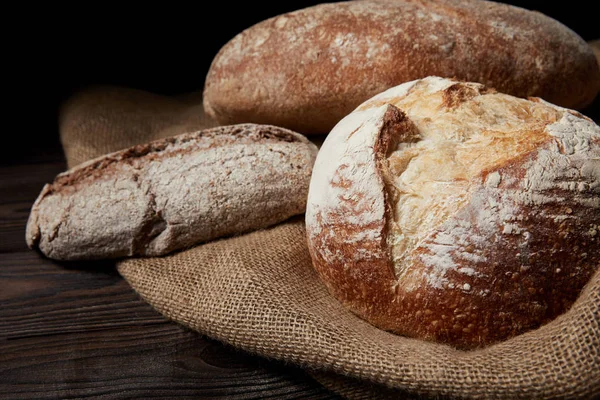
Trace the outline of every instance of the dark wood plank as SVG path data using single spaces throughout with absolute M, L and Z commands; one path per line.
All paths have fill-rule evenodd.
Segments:
M 8 340 L 2 346 L 0 357 L 0 399 L 55 399 L 88 398 L 118 399 L 129 398 L 182 398 L 277 399 L 330 399 L 334 398 L 308 378 L 303 371 L 242 353 L 174 324 L 151 325 L 47 336 L 41 339 L 36 337 Z
M 20 253 L 5 254 L 0 261 L 0 287 L 4 288 L 0 294 L 0 338 L 14 338 L 96 330 L 135 325 L 144 325 L 164 323 L 165 319 L 148 305 L 140 300 L 138 296 L 116 272 L 112 263 L 86 264 L 84 268 L 66 267 L 43 258 L 32 250 Z
M 338 399 L 299 368 L 245 353 L 210 339 L 166 319 L 141 299 L 118 274 L 112 262 L 78 263 L 56 263 L 25 247 L 25 226 L 31 206 L 43 186 L 66 168 L 61 154 L 57 153 L 12 165 L 0 165 L 0 291 L 0 399 L 63 399 L 86 398 L 118 399 L 131 398 L 165 398 L 290 399 Z
M 54 148 L 54 153 L 33 154 L 27 159 L 17 164 L 7 165 L 0 165 L 0 253 L 22 251 L 26 250 L 25 236 L 24 229 L 32 204 L 41 191 L 45 183 L 51 182 L 55 176 L 66 169 L 66 164 L 63 157 L 58 148 Z

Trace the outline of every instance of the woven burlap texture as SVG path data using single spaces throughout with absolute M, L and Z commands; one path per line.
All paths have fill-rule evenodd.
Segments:
M 103 86 L 96 86 L 82 91 L 71 97 L 61 108 L 60 119 L 60 137 L 68 166 L 72 167 L 86 161 L 110 152 L 126 148 L 155 139 L 162 138 L 218 125 L 203 112 L 201 93 L 194 93 L 178 96 L 162 96 L 135 89 Z
M 168 318 L 206 335 L 252 353 L 297 364 L 306 368 L 323 384 L 344 397 L 360 399 L 387 398 L 544 399 L 594 398 L 600 391 L 600 270 L 592 279 L 571 309 L 556 320 L 536 330 L 481 350 L 464 352 L 446 346 L 393 335 L 375 328 L 350 313 L 330 295 L 313 270 L 307 248 L 303 221 L 300 217 L 274 227 L 245 235 L 211 242 L 164 257 L 127 259 L 118 263 L 118 270 L 143 299 Z M 75 96 L 63 107 L 61 117 L 61 136 L 69 166 L 111 151 L 157 138 L 215 125 L 203 115 L 199 96 L 183 101 L 129 89 L 95 88 Z

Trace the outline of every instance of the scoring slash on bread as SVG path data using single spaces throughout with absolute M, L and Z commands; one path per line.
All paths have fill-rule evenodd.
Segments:
M 30 248 L 39 248 L 47 257 L 59 260 L 71 260 L 113 258 L 128 256 L 157 256 L 201 242 L 270 226 L 305 211 L 308 186 L 317 147 L 301 135 L 282 128 L 264 125 L 244 124 L 214 128 L 160 140 L 113 153 L 90 161 L 57 176 L 53 183 L 46 185 L 34 204 L 27 224 L 26 239 Z
M 569 308 L 600 263 L 600 127 L 579 113 L 550 104 L 538 98 L 522 99 L 494 91 L 480 84 L 430 77 L 396 86 L 366 101 L 336 125 L 321 147 L 312 175 L 306 214 L 308 243 L 314 266 L 332 294 L 355 313 L 380 328 L 416 338 L 445 343 L 466 349 L 489 345 L 545 324 Z
M 382 1 L 365 0 L 322 4 L 285 14 L 260 22 L 237 35 L 222 48 L 214 59 L 206 78 L 204 93 L 204 106 L 207 113 L 222 124 L 245 122 L 266 123 L 285 127 L 305 134 L 329 132 L 337 122 L 364 101 L 382 91 L 399 84 L 433 75 L 483 83 L 505 93 L 521 97 L 536 96 L 561 106 L 579 109 L 591 103 L 600 88 L 600 72 L 592 49 L 581 37 L 559 22 L 540 13 L 500 3 L 480 0 L 438 0 L 424 1 L 404 0 Z

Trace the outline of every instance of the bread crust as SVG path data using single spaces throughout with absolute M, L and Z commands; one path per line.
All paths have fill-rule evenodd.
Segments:
M 523 100 L 491 91 L 480 85 L 432 77 L 395 87 L 364 103 L 335 127 L 323 144 L 314 167 L 306 213 L 308 244 L 315 268 L 332 294 L 359 316 L 385 330 L 417 338 L 450 344 L 464 350 L 481 347 L 509 338 L 549 322 L 569 308 L 600 263 L 600 127 L 582 115 L 537 99 Z M 425 169 L 420 170 L 426 182 L 409 188 L 420 201 L 403 204 L 397 188 L 403 180 L 418 179 L 396 171 L 392 162 L 399 152 L 412 151 L 428 139 L 422 135 L 427 129 L 452 131 L 434 147 L 424 147 Z M 445 152 L 453 139 L 459 148 L 467 146 L 470 139 L 453 136 L 472 127 L 477 131 L 507 125 L 506 132 L 485 132 L 491 140 L 477 150 L 487 159 L 481 163 L 455 155 L 457 165 L 431 161 Z M 474 168 L 471 176 L 458 176 L 445 183 L 445 169 L 458 169 L 460 164 Z M 424 191 L 430 174 L 441 176 L 435 190 L 451 193 L 448 197 Z M 416 233 L 410 233 L 411 214 L 416 216 Z M 414 152 L 409 164 L 418 165 L 421 159 Z M 488 115 L 493 115 L 499 124 L 489 126 Z M 435 117 L 453 122 L 436 124 Z M 516 117 L 514 126 L 506 121 Z M 445 185 L 459 188 L 455 192 Z
M 382 91 L 405 82 L 433 75 L 483 83 L 503 92 L 523 97 L 537 96 L 556 104 L 571 108 L 581 108 L 592 102 L 600 87 L 600 72 L 591 48 L 582 38 L 557 21 L 539 13 L 500 3 L 475 0 L 395 0 L 391 1 L 354 1 L 322 4 L 278 16 L 259 23 L 240 33 L 224 46 L 215 57 L 206 78 L 204 92 L 204 106 L 208 114 L 222 124 L 245 122 L 267 123 L 286 127 L 305 134 L 326 133 L 342 118 L 364 101 Z
M 158 140 L 106 155 L 85 163 L 57 176 L 53 183 L 46 185 L 34 204 L 27 224 L 26 238 L 29 248 L 38 248 L 48 257 L 59 260 L 115 258 L 129 256 L 159 256 L 194 244 L 269 226 L 304 212 L 309 180 L 318 147 L 299 134 L 282 128 L 266 125 L 242 124 L 214 128 Z

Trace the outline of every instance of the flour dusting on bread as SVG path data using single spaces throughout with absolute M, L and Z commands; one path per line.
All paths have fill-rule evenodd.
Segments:
M 504 92 L 520 96 L 540 96 L 567 107 L 582 107 L 590 103 L 600 87 L 600 76 L 592 50 L 582 38 L 560 23 L 542 14 L 500 3 L 476 0 L 382 1 L 369 0 L 319 4 L 261 21 L 235 36 L 217 54 L 206 77 L 204 103 L 206 111 L 221 123 L 251 122 L 275 124 L 304 133 L 327 133 L 345 116 L 369 98 L 391 87 L 432 75 L 437 75 L 484 83 Z
M 219 127 L 163 139 L 106 155 L 90 161 L 57 176 L 54 181 L 46 186 L 34 204 L 27 226 L 26 239 L 30 248 L 38 248 L 48 257 L 61 260 L 112 258 L 135 256 L 157 256 L 200 243 L 269 226 L 304 212 L 309 181 L 317 148 L 304 137 L 292 131 L 268 125 L 241 124 Z
M 344 224 L 354 227 L 349 235 L 345 235 L 342 240 L 349 245 L 363 240 L 378 240 L 382 238 L 383 223 L 385 211 L 384 198 L 380 195 L 384 185 L 376 169 L 373 149 L 377 139 L 377 133 L 381 127 L 386 109 L 382 107 L 369 115 L 365 112 L 350 115 L 340 122 L 337 129 L 343 134 L 332 135 L 328 139 L 325 151 L 317 155 L 315 166 L 321 172 L 313 175 L 311 182 L 311 202 L 316 206 L 307 210 L 306 217 L 315 228 L 314 234 L 321 233 L 320 227 L 331 224 L 331 214 L 344 217 Z M 339 253 L 327 253 L 325 257 L 329 260 L 346 256 Z M 363 252 L 356 252 L 353 256 L 357 258 L 367 258 L 373 255 Z M 336 234 L 332 231 L 324 235 Z M 347 190 L 352 185 L 352 192 Z
M 332 292 L 355 312 L 383 329 L 425 338 L 434 338 L 467 346 L 500 340 L 549 320 L 565 310 L 600 263 L 600 254 L 596 228 L 600 222 L 600 127 L 578 113 L 536 98 L 526 99 L 510 96 L 476 83 L 431 77 L 394 87 L 366 101 L 334 127 L 320 151 L 311 182 L 307 210 L 307 231 L 313 263 Z M 424 307 L 437 310 L 425 316 L 417 313 Z M 469 315 L 458 320 L 455 315 Z

